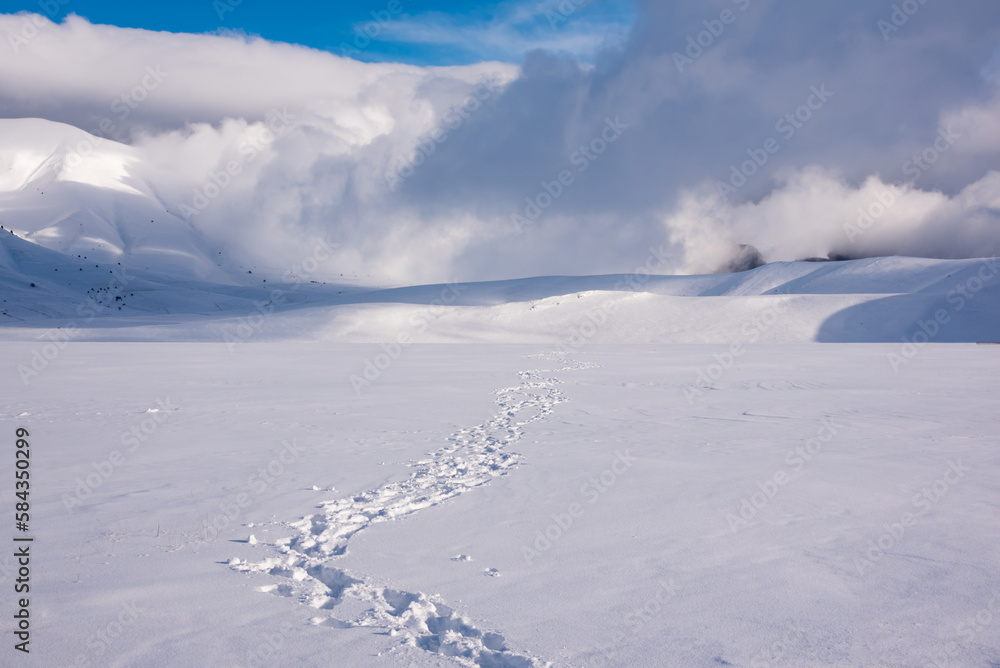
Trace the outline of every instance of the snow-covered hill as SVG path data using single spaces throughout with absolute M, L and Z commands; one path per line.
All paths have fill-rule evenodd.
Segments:
M 189 223 L 167 207 L 143 172 L 145 166 L 134 148 L 117 142 L 99 138 L 67 125 L 36 119 L 5 119 L 0 126 L 0 222 L 23 238 L 51 250 L 100 263 L 119 263 L 168 276 L 222 281 L 226 278 L 209 244 Z
M 913 335 L 923 321 L 942 319 L 932 338 L 936 341 L 1000 341 L 1000 264 L 987 260 L 944 261 L 909 258 L 875 258 L 841 263 L 773 263 L 745 273 L 703 276 L 619 276 L 538 278 L 504 282 L 389 290 L 350 297 L 347 303 L 317 318 L 318 337 L 334 341 L 397 341 L 406 336 L 422 342 L 526 342 L 556 344 L 574 350 L 587 343 L 711 343 L 896 341 Z
M 88 254 L 75 257 L 39 246 L 9 234 L 0 234 L 0 310 L 5 338 L 30 339 L 53 327 L 76 327 L 79 340 L 318 340 L 334 342 L 465 342 L 544 343 L 574 350 L 588 343 L 876 342 L 909 339 L 924 330 L 934 342 L 1000 341 L 1000 264 L 991 260 L 933 260 L 910 258 L 879 258 L 833 263 L 773 263 L 745 273 L 702 276 L 621 275 L 582 277 L 544 277 L 506 281 L 377 289 L 315 281 L 296 274 L 292 282 L 246 276 L 243 283 L 177 279 L 115 262 L 93 261 Z

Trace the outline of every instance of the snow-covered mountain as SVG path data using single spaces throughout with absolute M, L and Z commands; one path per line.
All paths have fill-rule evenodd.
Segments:
M 134 147 L 100 138 L 70 126 L 39 119 L 7 119 L 0 122 L 0 223 L 22 238 L 67 256 L 107 264 L 119 264 L 166 276 L 226 281 L 212 247 L 197 230 L 164 203 L 143 170 L 147 169 Z

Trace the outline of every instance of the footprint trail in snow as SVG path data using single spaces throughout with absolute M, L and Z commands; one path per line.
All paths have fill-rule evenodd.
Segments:
M 346 552 L 351 538 L 373 524 L 397 519 L 453 498 L 509 472 L 518 462 L 520 456 L 505 449 L 522 437 L 524 426 L 547 417 L 565 398 L 556 386 L 561 382 L 543 374 L 589 368 L 590 364 L 570 362 L 562 368 L 550 371 L 536 370 L 520 372 L 521 385 L 496 390 L 498 414 L 486 423 L 452 434 L 446 446 L 414 465 L 418 470 L 405 481 L 390 483 L 360 495 L 320 504 L 321 512 L 291 523 L 299 535 L 280 541 L 276 547 L 284 554 L 253 563 L 232 559 L 229 566 L 242 572 L 264 572 L 287 579 L 283 583 L 261 587 L 261 591 L 284 596 L 294 596 L 320 611 L 328 611 L 342 605 L 362 610 L 347 622 L 329 615 L 312 617 L 313 624 L 340 627 L 366 626 L 387 630 L 390 635 L 401 637 L 402 644 L 454 658 L 463 665 L 503 668 L 538 668 L 550 664 L 509 650 L 502 635 L 480 630 L 437 597 L 380 587 L 365 578 L 331 566 L 329 562 Z

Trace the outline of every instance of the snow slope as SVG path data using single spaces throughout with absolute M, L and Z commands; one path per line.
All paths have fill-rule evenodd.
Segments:
M 73 127 L 39 119 L 4 119 L 0 126 L 0 222 L 23 238 L 72 257 L 85 256 L 96 262 L 113 264 L 125 260 L 130 266 L 176 277 L 223 279 L 226 274 L 219 268 L 209 243 L 174 211 L 170 213 L 143 172 L 144 166 L 135 148 L 97 137 Z
M 1000 265 L 991 260 L 932 260 L 912 258 L 879 258 L 833 263 L 773 263 L 745 273 L 702 276 L 619 275 L 584 277 L 544 277 L 496 282 L 379 289 L 315 281 L 302 271 L 284 280 L 246 275 L 237 283 L 178 279 L 144 269 L 74 257 L 46 249 L 11 234 L 0 234 L 0 285 L 3 289 L 0 317 L 7 326 L 0 333 L 5 338 L 36 339 L 52 327 L 77 327 L 77 340 L 180 340 L 184 341 L 315 340 L 334 342 L 457 342 L 544 343 L 576 349 L 588 343 L 859 342 L 896 341 L 914 336 L 922 323 L 944 314 L 932 340 L 939 342 L 1000 341 Z

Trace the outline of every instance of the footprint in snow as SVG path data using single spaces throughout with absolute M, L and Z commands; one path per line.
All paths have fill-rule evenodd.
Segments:
M 349 598 L 353 607 L 364 610 L 347 621 L 327 615 L 313 617 L 313 624 L 343 628 L 363 626 L 381 627 L 403 639 L 403 644 L 441 655 L 459 657 L 463 665 L 502 668 L 543 668 L 550 663 L 511 651 L 500 634 L 481 630 L 436 597 L 385 588 L 362 576 L 353 576 L 331 566 L 332 560 L 346 553 L 350 538 L 375 523 L 395 520 L 456 497 L 516 468 L 520 456 L 504 451 L 524 436 L 522 427 L 547 417 L 565 398 L 558 388 L 559 379 L 544 376 L 542 371 L 520 372 L 521 385 L 496 390 L 497 415 L 487 422 L 452 434 L 448 444 L 415 465 L 416 470 L 408 480 L 391 483 L 355 496 L 321 503 L 320 512 L 291 523 L 299 535 L 275 543 L 281 554 L 255 563 L 234 558 L 228 563 L 235 571 L 261 572 L 280 577 L 286 583 L 260 588 L 271 595 L 299 598 L 318 610 L 331 611 Z M 487 568 L 482 573 L 492 578 L 502 575 L 498 568 Z M 558 371 L 567 371 L 590 367 L 574 362 Z M 461 554 L 451 558 L 455 562 L 472 561 L 470 555 Z

